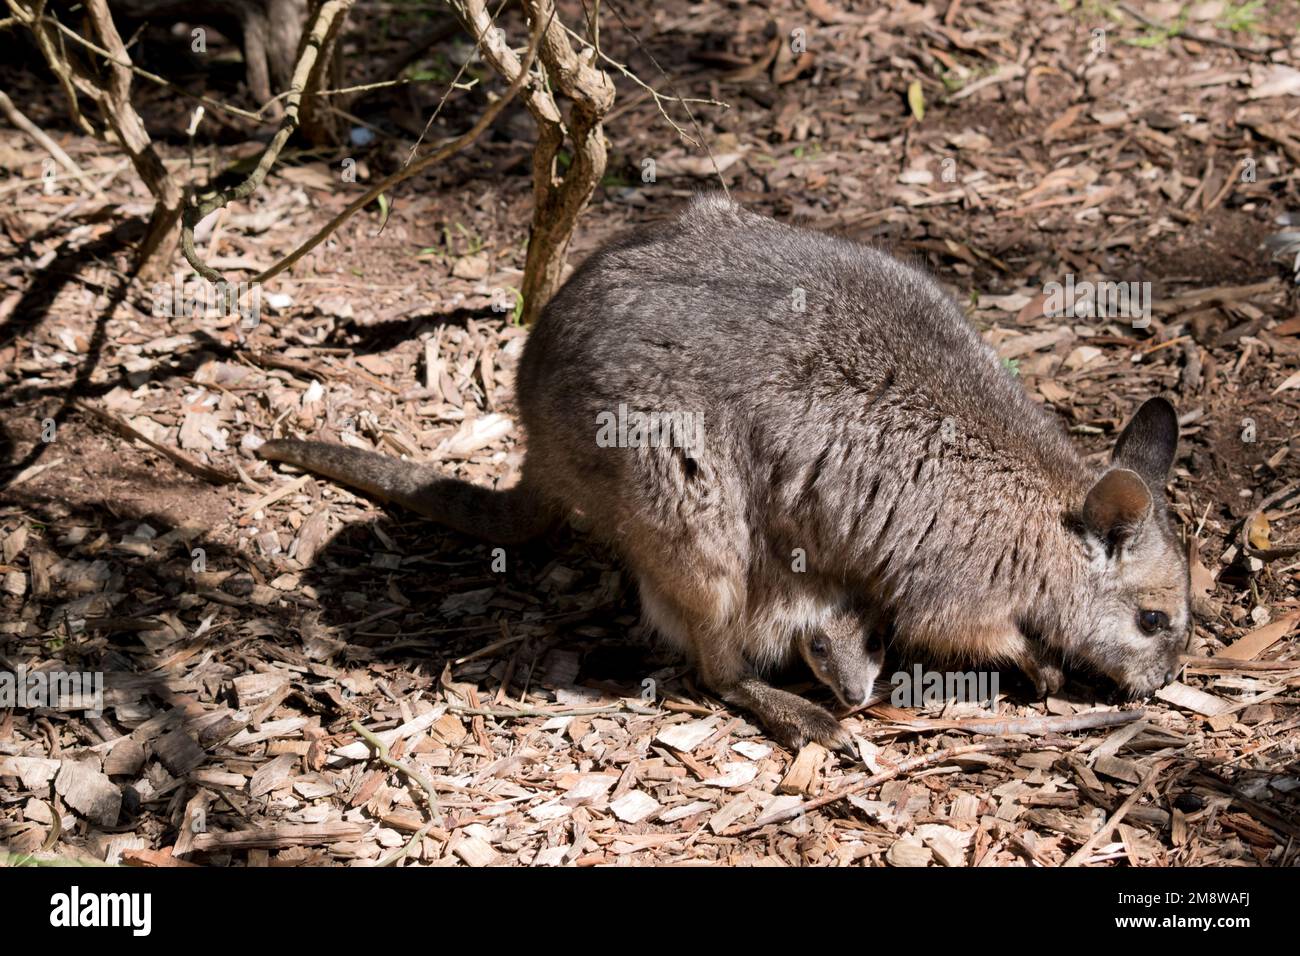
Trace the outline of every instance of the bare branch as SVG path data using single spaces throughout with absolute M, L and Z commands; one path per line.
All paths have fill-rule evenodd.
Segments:
M 25 133 L 42 148 L 49 152 L 56 162 L 81 183 L 86 190 L 97 197 L 104 198 L 104 193 L 77 165 L 60 146 L 21 112 L 4 92 L 0 90 L 0 114 L 4 115 L 13 126 Z
M 500 113 L 516 96 L 529 78 L 529 71 L 538 52 L 542 31 L 536 23 L 532 38 L 520 71 L 504 94 L 486 109 L 470 130 L 417 161 L 392 174 L 370 188 L 286 258 L 253 278 L 252 282 L 265 282 L 289 268 L 318 245 L 354 214 L 390 188 L 468 147 L 488 128 Z
M 352 5 L 353 0 L 327 0 L 319 8 L 303 46 L 301 55 L 295 67 L 289 94 L 285 101 L 285 116 L 277 132 L 260 157 L 256 167 L 244 181 L 236 186 L 219 192 L 200 202 L 187 203 L 184 210 L 181 239 L 182 251 L 188 261 L 200 275 L 214 283 L 224 283 L 224 277 L 200 259 L 194 244 L 194 227 L 205 217 L 233 201 L 245 199 L 259 188 L 298 125 L 302 97 L 328 41 Z

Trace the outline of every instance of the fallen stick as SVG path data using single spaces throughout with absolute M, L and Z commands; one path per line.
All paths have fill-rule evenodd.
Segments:
M 399 772 L 413 782 L 417 783 L 424 789 L 430 813 L 430 827 L 441 820 L 441 813 L 438 800 L 433 785 L 427 778 L 391 757 L 388 746 L 372 732 L 364 728 L 358 720 L 353 720 L 350 726 L 356 732 L 373 748 L 379 761 L 394 770 Z
M 452 706 L 448 708 L 451 712 L 465 715 L 490 717 L 498 719 L 541 717 L 573 717 L 625 713 L 652 716 L 663 716 L 659 710 L 627 704 L 610 705 L 553 710 L 534 708 L 500 709 Z
M 358 720 L 354 720 L 351 724 L 352 728 L 375 749 L 378 759 L 387 766 L 400 772 L 411 780 L 421 785 L 425 790 L 430 814 L 429 819 L 422 827 L 415 831 L 405 845 L 382 859 L 376 864 L 377 868 L 390 866 L 406 858 L 412 850 L 441 820 L 442 816 L 432 783 L 426 778 L 391 757 L 387 745 L 375 735 L 363 727 Z
M 1157 762 L 1148 772 L 1132 793 L 1120 806 L 1107 822 L 1086 841 L 1083 846 L 1064 862 L 1063 867 L 1073 867 L 1081 865 L 1100 842 L 1108 836 L 1142 797 L 1158 776 L 1174 760 L 1166 759 Z
M 314 478 L 312 474 L 304 474 L 298 478 L 283 485 L 263 495 L 244 509 L 243 515 L 248 516 L 297 491 Z
M 4 92 L 0 90 L 0 114 L 4 115 L 13 126 L 25 133 L 41 147 L 47 151 L 60 166 L 81 183 L 84 188 L 97 198 L 105 198 L 103 191 L 87 176 L 58 144 L 21 112 Z
M 365 827 L 356 824 L 337 821 L 318 824 L 279 824 L 260 829 L 253 829 L 225 832 L 203 832 L 195 835 L 192 849 L 197 852 L 207 852 L 218 850 L 275 849 L 304 845 L 318 845 L 357 839 L 365 833 Z
M 1212 657 L 1197 656 L 1182 658 L 1188 673 L 1209 674 L 1221 672 L 1250 671 L 1276 671 L 1280 672 L 1300 670 L 1300 661 L 1293 660 L 1289 661 L 1283 660 L 1273 661 L 1239 660 L 1220 656 Z
M 1000 719 L 996 718 L 944 719 L 926 719 L 899 723 L 904 729 L 917 731 L 963 731 L 984 736 L 1038 735 L 1059 734 L 1116 726 L 1132 722 L 1145 716 L 1145 709 L 1116 711 L 1095 711 L 1072 715 Z
M 167 458 L 183 470 L 207 481 L 219 484 L 231 484 L 239 482 L 237 476 L 199 463 L 180 452 L 153 440 L 117 416 L 84 401 L 76 400 L 73 405 L 78 409 L 91 415 L 126 438 L 140 441 Z
M 880 785 L 899 776 L 924 767 L 945 763 L 962 756 L 977 753 L 1000 753 L 1031 749 L 1037 746 L 1058 746 L 1068 742 L 1064 741 L 1022 741 L 998 740 L 952 748 L 907 759 L 890 769 L 866 778 L 790 809 L 768 817 L 760 817 L 759 821 L 745 826 L 726 829 L 722 835 L 731 836 L 747 833 L 766 826 L 785 821 Z

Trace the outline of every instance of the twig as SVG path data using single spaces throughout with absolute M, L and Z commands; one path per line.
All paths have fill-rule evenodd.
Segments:
M 1038 746 L 1061 746 L 1065 741 L 1025 741 L 995 740 L 982 743 L 965 745 L 907 759 L 890 769 L 857 781 L 847 786 L 772 816 L 760 818 L 761 822 L 727 830 L 721 835 L 730 836 L 742 834 L 791 819 L 811 811 L 880 785 L 899 776 L 924 767 L 945 763 L 962 756 L 974 753 L 1000 753 L 1031 749 Z
M 175 240 L 172 230 L 180 218 L 183 194 L 155 149 L 145 124 L 132 103 L 130 58 L 105 0 L 84 0 L 85 17 L 109 57 L 109 65 L 101 81 L 69 59 L 61 43 L 56 47 L 54 40 L 57 34 L 48 27 L 52 23 L 63 29 L 56 19 L 44 15 L 45 2 L 36 2 L 27 10 L 15 0 L 8 0 L 10 10 L 32 30 L 48 64 L 64 88 L 73 120 L 89 135 L 99 135 L 82 114 L 77 99 L 78 91 L 94 101 L 138 175 L 155 199 L 155 207 L 144 236 L 137 248 L 131 275 L 133 279 L 152 267 L 155 255 L 168 256 Z
M 323 55 L 327 37 L 331 36 L 335 21 L 346 14 L 354 0 L 327 0 L 320 7 L 302 46 L 302 52 L 295 66 L 285 107 L 285 117 L 275 135 L 262 154 L 256 166 L 246 179 L 236 186 L 220 191 L 200 202 L 186 202 L 183 213 L 181 246 L 186 259 L 202 277 L 213 283 L 224 283 L 224 277 L 200 259 L 194 244 L 194 228 L 202 219 L 233 201 L 247 198 L 259 188 L 299 124 L 299 111 L 303 93 L 307 88 L 318 59 Z
M 403 163 L 403 167 L 409 166 L 422 143 L 454 90 L 461 88 L 472 88 L 472 84 L 462 87 L 461 79 L 468 70 L 472 62 L 468 57 L 449 82 L 445 91 L 429 117 Z M 504 8 L 507 0 L 502 0 L 491 17 L 491 22 L 495 23 Z
M 1266 498 L 1247 517 L 1241 526 L 1240 541 L 1243 554 L 1264 561 L 1269 561 L 1292 556 L 1300 552 L 1300 543 L 1279 545 L 1265 549 L 1257 549 L 1250 543 L 1250 534 L 1256 518 L 1275 505 L 1300 492 L 1300 482 L 1292 482 Z
M 730 110 L 730 105 L 722 101 L 706 98 L 687 98 L 679 95 L 665 96 L 632 72 L 630 68 L 609 56 L 595 44 L 585 39 L 571 28 L 565 27 L 566 32 L 581 44 L 593 50 L 596 55 L 644 90 L 654 101 L 662 116 L 683 140 L 690 145 L 697 148 L 704 148 L 704 144 L 691 136 L 673 120 L 663 106 L 663 101 L 680 103 L 684 106 L 689 103 L 720 107 Z
M 958 720 L 944 719 L 930 719 L 900 722 L 896 725 L 910 731 L 963 731 L 978 735 L 993 736 L 1065 734 L 1079 731 L 1110 727 L 1130 723 L 1144 717 L 1146 712 L 1142 709 L 1114 711 L 1096 711 L 1079 714 L 1007 719 L 991 719 L 975 718 Z
M 140 441 L 170 460 L 183 470 L 207 481 L 219 484 L 233 484 L 239 481 L 238 476 L 197 462 L 177 450 L 168 447 L 150 438 L 112 413 L 97 407 L 83 400 L 75 400 L 74 407 L 91 415 L 126 438 Z
M 1170 36 L 1210 45 L 1214 45 L 1233 50 L 1247 56 L 1266 58 L 1279 50 L 1285 49 L 1285 46 L 1276 46 L 1260 50 L 1208 35 L 1188 33 L 1180 27 L 1171 27 L 1142 13 L 1126 3 L 1120 1 L 1118 8 L 1148 27 Z
M 529 78 L 529 71 L 537 53 L 543 31 L 539 24 L 533 34 L 523 66 L 504 94 L 484 111 L 477 122 L 465 133 L 426 156 L 380 181 L 355 200 L 314 235 L 281 261 L 253 278 L 252 283 L 262 283 L 285 271 L 318 245 L 357 211 L 370 203 L 379 195 L 401 182 L 446 159 L 470 145 L 482 134 L 513 99 Z
M 1170 759 L 1159 760 L 1148 772 L 1132 793 L 1120 806 L 1107 822 L 1086 841 L 1083 846 L 1064 862 L 1063 867 L 1073 867 L 1081 865 L 1096 846 L 1106 838 L 1138 802 L 1160 774 L 1174 760 Z
M 413 782 L 419 784 L 425 792 L 430 813 L 429 827 L 442 820 L 442 815 L 433 785 L 427 778 L 391 757 L 388 746 L 377 736 L 363 727 L 358 720 L 353 720 L 349 726 L 357 733 L 375 750 L 377 759 L 386 766 L 400 773 Z
M 708 145 L 701 125 L 686 101 L 679 95 L 674 98 L 680 103 L 687 114 L 699 136 L 700 141 L 710 160 L 724 195 L 730 196 L 729 190 L 712 151 Z M 672 82 L 668 74 L 659 63 L 657 59 L 647 50 L 636 33 L 631 27 L 615 5 L 609 4 L 610 9 L 641 51 L 669 84 L 670 90 Z
M 296 492 L 311 480 L 313 476 L 309 474 L 305 474 L 294 480 L 287 482 L 278 488 L 264 494 L 244 509 L 243 514 L 250 515 L 262 509 L 286 496 Z
M 98 198 L 105 198 L 103 191 L 87 176 L 58 144 L 14 106 L 7 94 L 0 90 L 0 110 L 13 126 L 24 132 L 41 147 L 51 154 L 55 161 L 82 184 L 84 188 Z
M 1207 674 L 1241 671 L 1285 671 L 1300 670 L 1300 660 L 1269 660 L 1265 661 L 1249 660 L 1240 660 L 1218 656 L 1214 657 L 1202 656 L 1191 656 L 1182 658 L 1188 673 Z
M 56 76 L 68 103 L 69 113 L 75 125 L 87 135 L 94 136 L 98 133 L 82 112 L 77 97 L 78 88 L 91 97 L 95 92 L 84 78 L 74 75 L 71 65 L 61 54 L 61 50 L 56 48 L 50 31 L 44 25 L 50 22 L 58 24 L 57 19 L 43 16 L 44 3 L 29 10 L 21 6 L 17 0 L 8 0 L 8 4 L 15 18 L 30 29 L 51 70 Z
M 54 17 L 47 15 L 37 18 L 39 22 L 51 23 L 61 32 L 74 41 L 104 58 L 109 62 L 183 97 L 198 101 L 207 107 L 256 122 L 261 121 L 264 110 L 255 113 L 236 107 L 227 105 L 202 95 L 192 93 L 158 75 L 137 66 L 128 59 L 119 59 L 111 53 L 76 33 Z
M 628 704 L 619 704 L 596 707 L 550 710 L 533 708 L 499 709 L 450 706 L 449 710 L 456 713 L 497 718 L 532 717 L 571 717 L 618 713 L 622 712 L 650 716 L 660 716 L 661 712 L 655 709 L 643 708 Z
M 378 862 L 376 867 L 387 867 L 406 858 L 417 843 L 425 837 L 435 824 L 431 820 L 415 832 L 404 846 Z

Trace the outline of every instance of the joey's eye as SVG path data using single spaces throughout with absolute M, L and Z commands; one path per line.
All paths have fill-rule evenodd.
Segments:
M 868 652 L 874 653 L 880 651 L 883 645 L 879 634 L 871 634 L 866 641 L 866 647 Z
M 828 648 L 825 640 L 821 637 L 814 637 L 810 646 L 812 653 L 820 657 L 825 657 L 828 653 Z
M 1140 610 L 1138 617 L 1138 622 L 1142 631 L 1151 634 L 1169 627 L 1169 616 L 1160 610 Z

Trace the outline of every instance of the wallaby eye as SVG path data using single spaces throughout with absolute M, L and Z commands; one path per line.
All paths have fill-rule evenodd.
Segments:
M 1169 627 L 1169 616 L 1160 610 L 1140 610 L 1138 617 L 1139 628 L 1146 633 L 1151 634 Z
M 871 634 L 866 641 L 866 647 L 868 652 L 874 653 L 879 651 L 882 647 L 882 640 L 878 634 Z
M 828 648 L 825 640 L 821 637 L 814 637 L 810 646 L 812 653 L 819 657 L 825 657 L 828 653 Z

